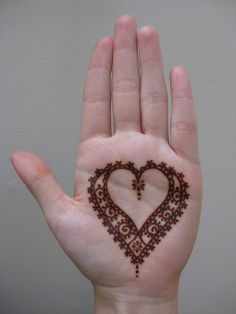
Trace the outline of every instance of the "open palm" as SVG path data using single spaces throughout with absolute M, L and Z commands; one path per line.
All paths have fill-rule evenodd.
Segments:
M 11 157 L 12 163 L 20 176 L 42 207 L 45 217 L 52 231 L 64 250 L 86 277 L 91 280 L 96 290 L 113 289 L 125 294 L 126 293 L 151 296 L 169 294 L 177 288 L 179 276 L 191 252 L 197 232 L 201 203 L 201 174 L 198 155 L 196 121 L 189 77 L 183 66 L 174 66 L 170 72 L 170 84 L 172 105 L 170 127 L 170 132 L 168 132 L 168 102 L 157 30 L 150 26 L 143 27 L 137 32 L 134 17 L 122 16 L 117 20 L 114 39 L 105 37 L 98 41 L 91 57 L 84 89 L 84 103 L 81 124 L 80 142 L 76 167 L 74 197 L 70 197 L 63 192 L 46 164 L 38 157 L 29 152 L 17 151 Z M 139 277 L 135 277 L 135 268 L 129 256 L 125 256 L 125 251 L 120 248 L 119 243 L 114 243 L 113 238 L 94 210 L 88 191 L 90 184 L 89 178 L 95 176 L 96 169 L 104 169 L 108 163 L 113 165 L 119 160 L 123 165 L 131 162 L 137 170 L 151 160 L 156 164 L 164 162 L 167 166 L 184 175 L 184 181 L 188 183 L 189 198 L 186 200 L 187 206 L 183 214 L 150 253 L 140 267 Z M 146 186 L 141 192 L 141 198 L 139 201 L 131 183 L 135 178 L 132 172 L 119 169 L 113 172 L 109 180 L 108 189 L 113 202 L 126 213 L 139 229 L 168 193 L 168 181 L 164 175 L 155 170 L 148 170 L 142 175 Z M 114 125 L 112 129 L 111 111 L 114 118 Z

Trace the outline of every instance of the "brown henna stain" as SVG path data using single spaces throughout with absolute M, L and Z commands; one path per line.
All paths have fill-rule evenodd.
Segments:
M 139 267 L 144 263 L 144 259 L 149 256 L 154 249 L 166 235 L 179 220 L 187 206 L 186 200 L 190 197 L 187 191 L 189 184 L 185 182 L 183 173 L 176 172 L 174 168 L 166 165 L 164 162 L 157 164 L 150 159 L 143 167 L 137 169 L 132 162 L 124 163 L 117 161 L 114 163 L 107 163 L 106 168 L 95 170 L 95 176 L 89 178 L 90 186 L 88 189 L 89 196 L 89 202 L 93 204 L 93 208 L 96 213 L 98 218 L 102 220 L 103 225 L 107 228 L 107 232 L 113 236 L 114 242 L 118 242 L 120 248 L 124 250 L 124 255 L 131 258 L 131 263 L 135 265 L 136 278 L 139 276 Z M 118 206 L 114 203 L 109 194 L 107 183 L 112 172 L 119 169 L 129 170 L 136 177 L 132 181 L 132 188 L 137 191 L 137 199 L 141 200 L 141 193 L 145 188 L 145 183 L 141 176 L 146 170 L 155 169 L 163 173 L 169 182 L 169 186 L 167 194 L 164 200 L 153 212 L 146 220 L 139 230 L 132 219 Z M 102 185 L 96 181 L 102 178 Z

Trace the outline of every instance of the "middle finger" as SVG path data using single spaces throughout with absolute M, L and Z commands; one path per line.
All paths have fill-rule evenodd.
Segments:
M 134 18 L 130 16 L 124 15 L 119 18 L 116 23 L 115 30 L 113 62 L 112 83 L 112 99 L 115 127 L 116 129 L 121 131 L 134 130 L 141 131 L 140 112 L 140 82 L 137 47 L 137 36 L 136 23 Z

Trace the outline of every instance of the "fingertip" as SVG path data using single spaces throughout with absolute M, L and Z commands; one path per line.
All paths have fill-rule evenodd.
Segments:
M 9 157 L 10 160 L 13 166 L 15 167 L 20 163 L 26 158 L 30 156 L 31 155 L 33 154 L 27 151 L 21 150 L 17 150 L 13 152 Z
M 184 66 L 180 65 L 176 65 L 171 68 L 169 76 L 170 76 L 170 83 L 171 93 L 172 97 L 179 98 L 193 98 L 190 78 L 187 70 Z
M 120 15 L 117 19 L 116 22 L 116 26 L 123 25 L 137 24 L 136 23 L 136 22 L 135 18 L 131 15 L 127 14 L 122 14 L 124 15 Z
M 103 66 L 108 66 L 110 67 L 112 57 L 113 43 L 113 38 L 110 36 L 104 36 L 97 40 L 89 61 L 88 68 L 89 69 L 95 67 L 95 68 Z
M 180 78 L 188 77 L 188 73 L 187 69 L 182 65 L 179 64 L 175 65 L 171 68 L 169 73 L 170 77 L 171 78 L 182 79 Z
M 119 48 L 121 43 L 122 45 L 133 43 L 134 46 L 134 41 L 136 40 L 136 36 L 137 26 L 136 21 L 134 17 L 130 15 L 121 15 L 121 16 L 117 18 L 115 25 L 114 31 L 115 39 L 115 46 L 117 46 L 117 43 Z M 130 36 L 131 33 L 135 34 L 135 36 Z
M 17 160 L 17 155 L 18 151 L 14 151 L 14 152 L 10 154 L 9 159 L 13 166 L 14 166 L 15 160 L 16 158 Z
M 23 150 L 16 150 L 18 151 L 14 151 L 10 156 L 10 158 L 11 162 L 17 164 L 15 163 L 23 162 L 23 160 L 27 159 L 33 162 L 35 161 L 39 162 L 43 162 L 42 161 L 38 156 L 33 153 L 29 151 Z
M 99 38 L 96 44 L 96 46 L 104 47 L 105 45 L 105 47 L 110 46 L 113 44 L 113 38 L 110 36 L 104 36 L 100 38 Z
M 44 161 L 36 155 L 31 152 L 23 150 L 17 150 L 10 155 L 10 160 L 13 166 L 18 174 L 24 182 L 28 185 L 34 181 L 35 179 L 44 174 L 50 172 L 49 168 L 48 167 Z
M 150 39 L 148 38 L 158 37 L 159 35 L 159 34 L 157 30 L 154 26 L 150 25 L 144 25 L 146 26 L 142 26 L 138 31 L 138 36 L 141 40 Z

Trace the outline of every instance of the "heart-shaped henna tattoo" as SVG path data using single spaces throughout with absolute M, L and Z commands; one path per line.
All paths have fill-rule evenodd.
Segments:
M 89 178 L 90 186 L 88 189 L 89 196 L 89 202 L 93 203 L 93 208 L 96 213 L 98 218 L 102 220 L 103 225 L 107 228 L 108 233 L 113 236 L 114 242 L 118 242 L 120 248 L 124 250 L 125 255 L 131 259 L 131 263 L 135 265 L 137 278 L 139 274 L 139 267 L 159 243 L 179 220 L 187 206 L 186 200 L 190 197 L 187 192 L 189 185 L 185 182 L 183 173 L 176 172 L 174 168 L 166 165 L 164 162 L 157 164 L 151 160 L 138 170 L 132 162 L 124 163 L 117 161 L 114 163 L 107 163 L 106 168 L 95 170 L 95 176 Z M 129 171 L 135 176 L 131 183 L 133 190 L 136 190 L 138 200 L 141 200 L 141 194 L 145 189 L 145 182 L 142 176 L 146 170 L 155 169 L 161 172 L 168 179 L 168 190 L 165 198 L 159 206 L 153 210 L 151 214 L 142 225 L 141 228 L 138 229 L 131 217 L 121 209 L 118 205 L 113 202 L 108 190 L 108 181 L 113 171 L 124 169 Z

